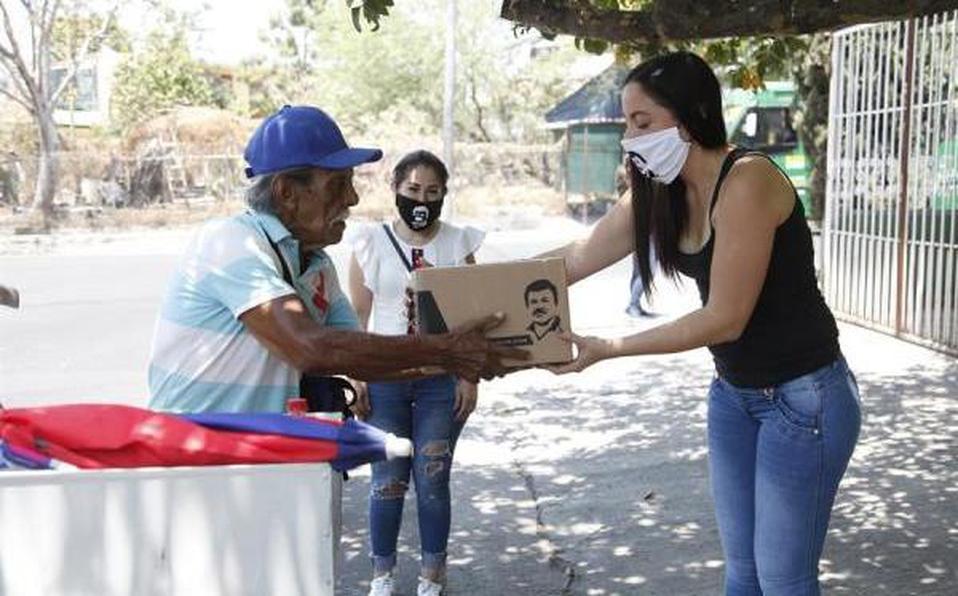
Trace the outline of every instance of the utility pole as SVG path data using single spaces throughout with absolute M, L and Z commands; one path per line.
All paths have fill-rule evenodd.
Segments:
M 443 159 L 449 171 L 451 182 L 446 201 L 449 218 L 455 218 L 456 209 L 454 191 L 455 172 L 454 153 L 455 128 L 454 123 L 455 78 L 456 64 L 456 42 L 457 0 L 446 0 L 446 12 L 444 72 L 443 123 Z

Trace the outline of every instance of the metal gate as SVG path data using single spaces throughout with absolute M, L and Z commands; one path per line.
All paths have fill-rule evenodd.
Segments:
M 838 317 L 951 352 L 958 352 L 958 239 L 955 232 L 958 209 L 958 11 L 906 21 L 856 27 L 836 32 L 833 38 L 829 125 L 827 205 L 823 230 L 824 252 L 823 280 L 826 297 Z

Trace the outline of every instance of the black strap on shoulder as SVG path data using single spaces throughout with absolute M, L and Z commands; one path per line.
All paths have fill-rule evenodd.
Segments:
M 790 177 L 782 166 L 779 165 L 769 154 L 755 150 L 745 150 L 742 156 L 749 155 L 755 155 L 763 158 L 769 162 L 774 168 L 780 172 L 789 183 L 795 191 L 797 199 L 797 189 L 795 189 Z
M 398 241 L 388 224 L 384 223 L 382 225 L 385 232 L 396 252 L 402 261 L 408 272 L 412 272 L 414 269 L 412 264 L 405 254 L 400 246 Z
M 257 222 L 280 263 L 282 270 L 283 278 L 290 286 L 294 287 L 293 280 L 290 269 L 287 263 L 279 249 L 278 245 L 274 242 L 262 225 Z
M 771 156 L 763 152 L 743 147 L 735 147 L 726 157 L 721 169 L 720 174 L 715 187 L 710 206 L 709 213 L 710 218 L 717 202 L 721 186 L 725 178 L 736 161 L 741 158 L 750 155 L 755 155 L 766 159 L 779 171 L 784 175 L 794 189 L 791 179 L 781 166 L 774 161 Z M 797 190 L 795 190 L 796 202 L 801 203 L 798 199 Z
M 750 152 L 747 148 L 737 147 L 727 154 L 723 162 L 712 196 L 709 209 L 709 217 L 710 219 L 718 199 L 720 190 L 724 180 L 732 167 L 737 160 Z

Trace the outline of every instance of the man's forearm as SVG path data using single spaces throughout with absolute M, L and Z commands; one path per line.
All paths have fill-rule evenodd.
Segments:
M 413 381 L 444 374 L 449 374 L 446 369 L 436 366 L 426 366 L 409 369 L 406 369 L 398 372 L 377 374 L 373 377 L 363 380 L 369 382 L 384 382 L 407 381 Z
M 427 367 L 434 372 L 440 371 L 447 363 L 447 353 L 443 336 L 387 336 L 358 332 L 321 329 L 305 336 L 297 360 L 298 368 L 310 374 L 343 374 L 361 380 L 395 380 L 427 375 L 431 372 L 420 370 Z

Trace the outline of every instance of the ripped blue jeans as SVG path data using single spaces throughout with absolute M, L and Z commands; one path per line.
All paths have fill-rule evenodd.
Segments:
M 381 429 L 412 440 L 414 444 L 414 457 L 394 459 L 373 464 L 369 508 L 371 556 L 376 576 L 389 571 L 396 565 L 396 552 L 405 496 L 411 476 L 415 481 L 423 576 L 444 577 L 446 562 L 446 549 L 450 532 L 451 512 L 449 481 L 454 449 L 463 425 L 455 420 L 454 411 L 456 380 L 453 376 L 443 375 L 415 381 L 368 384 L 372 412 L 367 422 Z

